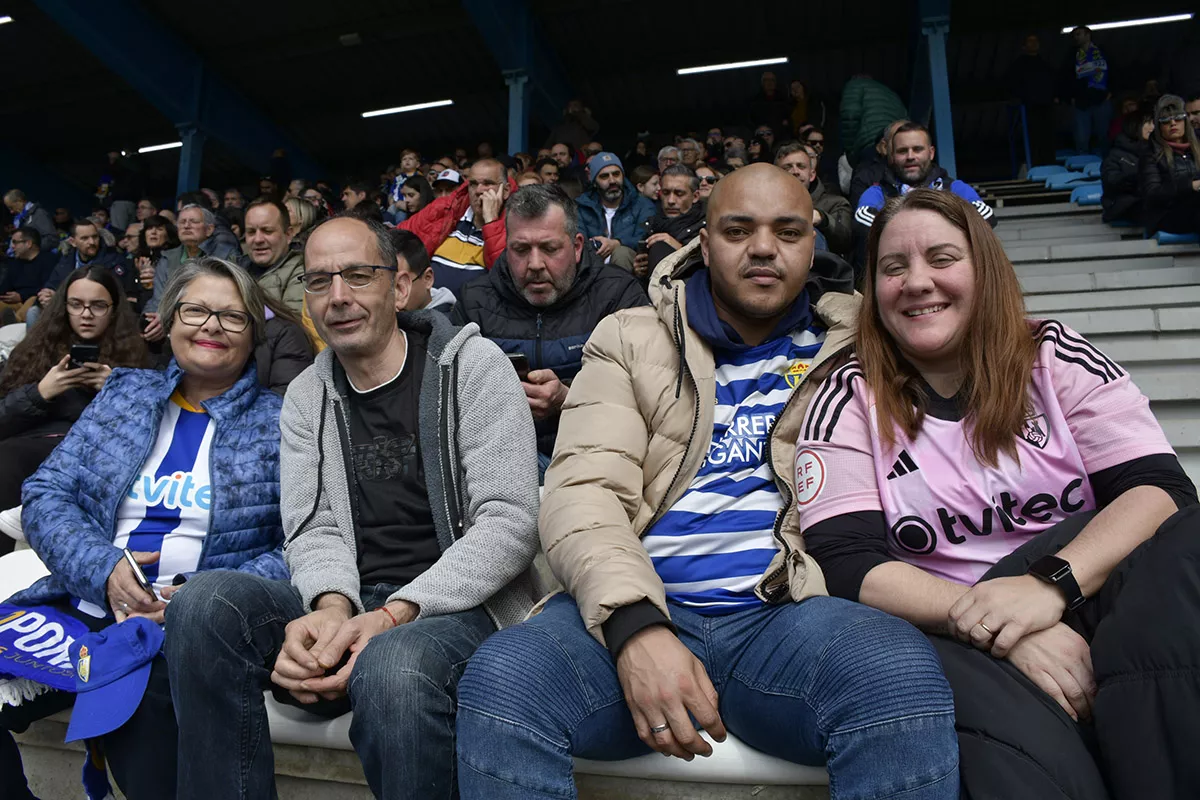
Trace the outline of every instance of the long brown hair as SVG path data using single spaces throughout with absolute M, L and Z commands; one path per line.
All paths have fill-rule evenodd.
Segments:
M 911 440 L 923 424 L 927 400 L 920 372 L 905 358 L 882 322 L 875 290 L 880 238 L 887 225 L 902 211 L 925 210 L 936 212 L 966 235 L 975 275 L 975 299 L 959 354 L 964 383 L 960 392 L 966 399 L 965 418 L 972 424 L 971 445 L 977 458 L 986 465 L 997 466 L 1000 451 L 1017 459 L 1016 441 L 1030 408 L 1029 389 L 1036 346 L 1026 321 L 1022 293 L 1016 274 L 998 239 L 974 207 L 950 192 L 919 189 L 890 200 L 875 218 L 868 241 L 868 268 L 863 290 L 865 307 L 858 317 L 857 350 L 866 381 L 874 393 L 881 437 L 888 447 L 894 445 L 897 424 Z
M 112 298 L 111 321 L 97 343 L 100 347 L 100 362 L 112 367 L 144 368 L 148 365 L 147 348 L 140 334 L 137 318 L 122 289 L 111 270 L 103 265 L 77 268 L 56 289 L 52 300 L 27 336 L 13 349 L 0 380 L 0 396 L 19 386 L 40 381 L 58 361 L 68 354 L 71 344 L 77 341 L 69 321 L 66 304 L 69 287 L 77 281 L 86 279 L 101 284 Z

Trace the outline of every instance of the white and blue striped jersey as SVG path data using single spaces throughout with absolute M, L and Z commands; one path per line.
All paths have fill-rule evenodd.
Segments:
M 707 614 L 727 613 L 760 604 L 753 588 L 778 550 L 773 538 L 774 523 L 783 503 L 766 456 L 768 436 L 774 422 L 825 339 L 825 330 L 814 326 L 743 351 L 714 351 L 716 387 L 713 431 L 706 460 L 684 495 L 647 531 L 642 540 L 665 587 L 668 600 Z
M 114 546 L 134 551 L 160 552 L 160 561 L 141 567 L 147 578 L 157 589 L 172 585 L 176 574 L 195 571 L 199 563 L 208 529 L 212 498 L 209 457 L 214 425 L 208 413 L 190 406 L 177 391 L 167 404 L 156 439 L 146 460 L 116 512 Z M 111 611 L 81 600 L 79 610 L 99 617 L 107 616 Z

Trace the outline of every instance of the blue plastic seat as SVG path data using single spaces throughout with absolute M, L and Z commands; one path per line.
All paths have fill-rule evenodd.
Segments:
M 1064 162 L 1069 158 L 1077 154 L 1077 151 L 1070 149 L 1060 149 L 1056 150 L 1055 157 L 1056 162 L 1060 163 Z
M 1070 170 L 1080 170 L 1088 164 L 1095 163 L 1101 163 L 1102 159 L 1099 156 L 1090 154 L 1075 155 L 1065 160 L 1065 167 Z
M 1101 162 L 1095 161 L 1097 162 L 1090 162 L 1083 167 L 1083 173 L 1088 177 L 1093 177 L 1097 178 L 1101 176 Z
M 1083 206 L 1099 205 L 1101 202 L 1103 191 L 1101 184 L 1096 183 L 1079 186 L 1073 189 L 1070 199 L 1071 202 Z
M 1200 243 L 1200 234 L 1178 234 L 1160 231 L 1154 234 L 1153 237 L 1160 245 L 1177 244 L 1195 244 Z
M 1065 173 L 1069 171 L 1064 167 L 1059 165 L 1045 165 L 1043 166 L 1036 166 L 1030 169 L 1027 174 L 1027 180 L 1034 181 L 1043 181 L 1047 178 L 1053 175 Z
M 1046 179 L 1045 185 L 1047 189 L 1055 190 L 1073 188 L 1078 185 L 1084 183 L 1099 182 L 1094 179 L 1090 179 L 1081 172 L 1067 172 L 1065 173 L 1053 175 Z

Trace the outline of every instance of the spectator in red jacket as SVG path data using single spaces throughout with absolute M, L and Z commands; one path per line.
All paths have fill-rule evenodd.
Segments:
M 495 159 L 486 158 L 475 162 L 469 169 L 467 181 L 448 196 L 436 199 L 418 213 L 401 224 L 400 228 L 411 231 L 419 237 L 431 256 L 436 286 L 446 288 L 456 293 L 461 285 L 491 267 L 506 247 L 504 203 L 517 186 L 507 177 L 504 165 Z

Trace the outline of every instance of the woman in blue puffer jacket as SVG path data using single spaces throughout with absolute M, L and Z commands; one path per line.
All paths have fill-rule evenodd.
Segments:
M 166 371 L 117 369 L 42 467 L 24 484 L 22 521 L 26 537 L 51 574 L 6 602 L 21 605 L 50 605 L 85 622 L 94 631 L 139 615 L 162 624 L 165 605 L 191 574 L 204 569 L 237 569 L 277 580 L 288 577 L 281 554 L 283 536 L 279 510 L 279 396 L 259 386 L 252 353 L 264 334 L 264 299 L 254 280 L 238 266 L 212 258 L 186 264 L 165 288 L 161 309 L 175 358 Z M 129 800 L 175 796 L 176 728 L 165 662 L 156 656 L 142 702 L 127 720 L 114 719 L 102 743 L 116 781 Z M 51 690 L 16 705 L 0 705 L 0 797 L 31 798 L 11 733 L 74 704 L 73 694 Z M 141 587 L 123 551 L 130 550 L 154 589 L 154 597 Z

